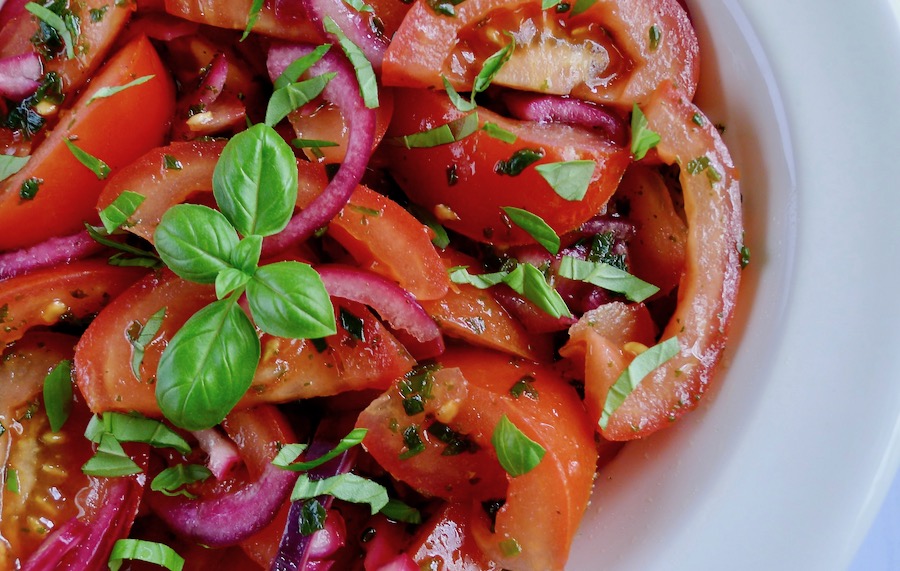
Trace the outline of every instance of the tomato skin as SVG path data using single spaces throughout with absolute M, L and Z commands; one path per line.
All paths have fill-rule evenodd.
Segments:
M 174 109 L 174 86 L 153 47 L 146 38 L 141 37 L 124 46 L 98 73 L 70 110 L 61 117 L 59 123 L 36 150 L 24 168 L 0 185 L 0 250 L 19 248 L 37 243 L 53 236 L 73 233 L 81 229 L 84 221 L 95 221 L 97 217 L 94 207 L 104 182 L 78 161 L 64 143 L 65 139 L 75 141 L 79 148 L 104 161 L 114 171 L 163 141 Z M 120 86 L 145 75 L 154 75 L 153 79 L 108 97 L 87 102 L 102 87 Z M 36 194 L 29 201 L 19 197 L 23 184 L 32 179 L 41 180 Z
M 164 0 L 165 8 L 168 13 L 179 16 L 188 20 L 217 27 L 236 30 L 244 30 L 247 24 L 248 15 L 251 11 L 253 0 L 232 0 L 228 2 L 218 2 L 210 0 Z M 324 40 L 317 28 L 301 9 L 288 7 L 285 3 L 275 0 L 266 0 L 263 4 L 258 20 L 252 29 L 253 32 L 288 40 L 320 44 Z
M 690 96 L 696 88 L 699 71 L 697 39 L 686 13 L 676 0 L 600 0 L 579 15 L 559 14 L 552 10 L 542 11 L 538 0 L 469 0 L 455 7 L 455 17 L 448 17 L 436 12 L 427 0 L 417 0 L 407 14 L 385 55 L 382 77 L 385 85 L 443 89 L 442 77 L 447 77 L 459 91 L 469 91 L 486 57 L 510 41 L 501 32 L 522 19 L 541 24 L 554 20 L 564 42 L 572 43 L 571 33 L 585 29 L 592 41 L 604 47 L 609 56 L 604 78 L 592 87 L 583 82 L 556 90 L 546 77 L 547 71 L 539 68 L 548 59 L 559 59 L 545 56 L 531 61 L 523 53 L 532 48 L 519 44 L 510 61 L 491 83 L 533 91 L 554 93 L 602 103 L 612 103 L 626 110 L 634 103 L 646 100 L 660 82 L 668 79 L 679 83 Z M 657 45 L 650 44 L 649 31 L 654 25 L 661 34 Z M 480 28 L 497 30 L 497 34 L 480 37 Z
M 588 129 L 559 124 L 542 124 L 508 119 L 483 108 L 478 108 L 479 125 L 491 122 L 517 135 L 515 144 L 505 143 L 480 130 L 458 142 L 427 148 L 407 149 L 400 145 L 385 145 L 385 152 L 391 161 L 391 172 L 410 200 L 433 212 L 444 225 L 475 240 L 501 246 L 531 244 L 535 241 L 529 234 L 511 223 L 500 208 L 517 207 L 539 215 L 560 235 L 573 230 L 600 210 L 615 190 L 630 160 L 630 153 Z M 430 91 L 397 89 L 396 106 L 406 112 L 396 115 L 387 136 L 400 136 L 425 131 L 464 116 L 442 93 Z M 593 160 L 596 164 L 592 181 L 584 198 L 578 201 L 569 201 L 559 196 L 535 169 L 536 165 L 577 159 Z M 499 162 L 509 160 L 513 153 L 522 148 L 542 152 L 544 157 L 515 176 L 497 174 L 496 168 Z M 455 180 L 448 180 L 448 173 L 452 169 Z
M 469 529 L 468 520 L 468 505 L 450 502 L 423 524 L 408 551 L 420 567 L 426 569 L 436 568 L 445 571 L 492 571 L 500 567 L 490 560 L 479 550 Z
M 87 260 L 39 270 L 0 282 L 0 346 L 13 342 L 21 338 L 30 327 L 52 325 L 64 318 L 83 318 L 96 312 L 147 272 L 143 269 L 110 266 L 103 260 Z
M 567 558 L 568 548 L 589 499 L 597 459 L 592 426 L 576 393 L 552 367 L 531 363 L 491 351 L 467 347 L 450 347 L 439 361 L 444 368 L 434 373 L 433 398 L 425 400 L 425 412 L 407 416 L 402 404 L 403 396 L 396 386 L 377 399 L 360 415 L 358 425 L 370 429 L 363 443 L 376 460 L 395 477 L 426 493 L 450 500 L 472 502 L 468 521 L 479 548 L 491 559 L 508 569 L 562 569 Z M 527 436 L 538 443 L 547 451 L 542 461 L 530 472 L 514 478 L 507 475 L 498 464 L 490 439 L 495 427 L 504 414 Z M 403 460 L 400 455 L 406 450 L 403 435 L 409 426 L 422 427 L 430 415 L 478 444 L 476 450 L 450 456 L 441 454 L 445 446 L 423 429 L 419 432 L 426 450 Z M 496 515 L 495 532 L 490 532 L 490 523 L 479 502 L 506 498 Z M 513 396 L 510 390 L 520 379 L 531 379 L 538 396 Z M 522 551 L 515 557 L 504 556 L 501 542 L 515 539 Z M 545 491 L 555 490 L 551 499 Z

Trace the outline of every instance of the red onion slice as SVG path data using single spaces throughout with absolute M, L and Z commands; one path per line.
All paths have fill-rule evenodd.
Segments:
M 11 278 L 38 269 L 65 263 L 84 258 L 100 250 L 103 246 L 92 239 L 85 230 L 69 236 L 52 238 L 33 246 L 24 249 L 11 251 L 0 254 L 0 280 Z
M 620 116 L 597 104 L 563 96 L 551 95 L 539 95 L 515 91 L 504 94 L 504 101 L 510 113 L 518 119 L 539 122 L 557 122 L 599 129 L 611 142 L 623 146 L 628 142 L 628 127 Z
M 0 59 L 0 96 L 17 101 L 33 94 L 40 85 L 39 81 L 42 75 L 42 66 L 39 56 L 33 52 L 27 52 L 22 54 Z
M 373 272 L 346 266 L 332 265 L 321 265 L 316 268 L 323 281 L 327 291 L 333 296 L 365 304 L 372 308 L 393 328 L 407 333 L 412 339 L 401 339 L 416 359 L 423 359 L 440 355 L 445 348 L 441 332 L 437 325 L 413 295 L 392 281 Z
M 223 480 L 241 461 L 239 453 L 233 442 L 213 428 L 194 432 L 192 433 L 198 441 L 199 446 L 208 455 L 207 467 L 217 480 Z
M 343 55 L 331 50 L 309 70 L 315 75 L 330 72 L 337 72 L 336 76 L 330 81 L 323 92 L 324 97 L 339 107 L 348 124 L 349 134 L 345 159 L 335 175 L 323 191 L 312 203 L 295 215 L 283 232 L 264 240 L 263 257 L 276 254 L 296 243 L 308 238 L 317 230 L 325 226 L 345 205 L 365 172 L 375 139 L 376 116 L 375 111 L 366 107 L 361 97 L 357 80 L 352 67 Z M 273 81 L 296 59 L 311 52 L 312 46 L 282 44 L 270 47 L 267 64 L 269 73 Z
M 212 104 L 217 99 L 224 89 L 228 70 L 228 63 L 224 53 L 219 52 L 214 56 L 200 85 L 197 103 L 201 105 L 205 108 Z

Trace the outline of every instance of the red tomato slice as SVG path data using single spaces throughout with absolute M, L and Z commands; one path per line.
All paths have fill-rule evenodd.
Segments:
M 455 16 L 451 17 L 438 13 L 430 0 L 417 0 L 404 19 L 385 55 L 382 77 L 385 85 L 443 88 L 442 77 L 447 77 L 459 91 L 469 91 L 485 60 L 511 41 L 509 35 L 516 37 L 516 50 L 491 83 L 525 90 L 564 95 L 630 108 L 632 103 L 646 99 L 662 80 L 674 80 L 690 95 L 695 91 L 699 70 L 697 40 L 686 13 L 675 0 L 600 0 L 579 15 L 573 15 L 571 10 L 559 12 L 555 7 L 544 11 L 540 0 L 469 0 L 454 6 Z
M 53 325 L 61 320 L 84 318 L 97 312 L 112 299 L 146 273 L 144 269 L 111 266 L 102 260 L 89 260 L 36 271 L 4 281 L 0 285 L 0 346 L 19 340 L 30 327 Z
M 221 28 L 237 30 L 245 30 L 254 0 L 234 0 L 227 2 L 218 2 L 211 0 L 164 0 L 165 8 L 168 13 L 179 16 L 188 20 Z M 258 33 L 284 39 L 319 44 L 324 40 L 315 25 L 302 9 L 276 0 L 266 0 L 263 5 L 252 31 Z
M 497 564 L 487 558 L 476 545 L 468 524 L 469 506 L 457 503 L 448 503 L 420 528 L 408 551 L 422 569 L 440 569 L 444 571 L 492 571 L 500 568 Z
M 430 387 L 417 393 L 423 397 L 424 411 L 408 415 L 404 406 L 404 384 L 397 385 L 376 400 L 360 415 L 358 424 L 370 430 L 363 443 L 375 459 L 395 477 L 430 495 L 461 501 L 473 501 L 469 511 L 469 525 L 480 549 L 502 567 L 514 569 L 562 569 L 567 558 L 569 546 L 588 502 L 597 459 L 592 426 L 576 393 L 552 367 L 520 361 L 496 352 L 460 347 L 450 349 L 439 359 L 444 368 L 434 373 Z M 499 419 L 504 415 L 547 452 L 534 470 L 512 478 L 499 466 L 490 439 Z M 480 502 L 502 499 L 493 528 Z M 420 453 L 409 455 L 411 430 L 419 435 L 424 448 Z M 447 435 L 461 441 L 462 453 L 447 456 Z M 453 434 L 435 432 L 435 420 L 449 428 Z M 517 397 L 512 390 L 520 382 L 527 385 Z M 510 557 L 513 544 L 520 553 Z
M 34 153 L 24 168 L 0 185 L 0 250 L 17 248 L 34 244 L 50 237 L 72 233 L 82 228 L 83 222 L 97 220 L 94 204 L 105 182 L 78 161 L 65 144 L 66 140 L 72 141 L 82 150 L 106 162 L 113 172 L 160 143 L 167 132 L 174 106 L 174 87 L 154 48 L 146 38 L 138 38 L 121 49 L 93 79 L 88 89 L 84 91 L 71 110 L 62 116 L 58 125 Z M 152 74 L 154 78 L 110 96 L 90 101 L 100 88 L 123 86 L 132 80 Z M 27 181 L 37 185 L 37 191 L 30 200 L 22 198 L 20 192 Z
M 517 207 L 538 215 L 560 235 L 573 230 L 598 212 L 614 192 L 630 160 L 630 153 L 588 129 L 559 124 L 543 124 L 509 119 L 480 107 L 477 112 L 480 128 L 489 122 L 517 135 L 517 140 L 512 145 L 493 137 L 481 129 L 458 142 L 427 148 L 406 148 L 398 144 L 383 147 L 391 162 L 391 172 L 410 200 L 432 211 L 444 225 L 475 240 L 500 245 L 517 245 L 535 243 L 530 235 L 510 222 L 501 207 Z M 397 89 L 396 106 L 405 112 L 396 114 L 388 136 L 402 136 L 425 131 L 463 117 L 444 94 L 432 91 Z M 587 192 L 583 200 L 567 200 L 561 197 L 535 169 L 536 165 L 577 159 L 594 160 L 596 167 Z M 542 153 L 543 157 L 514 176 L 498 173 L 498 164 L 511 158 L 514 153 L 524 149 Z
M 159 274 L 151 274 L 126 291 L 96 317 L 79 341 L 75 357 L 76 380 L 92 411 L 136 411 L 149 416 L 160 416 L 153 380 L 160 357 L 169 340 L 192 314 L 215 299 L 214 287 L 183 280 L 166 271 Z M 355 338 L 343 327 L 325 340 L 327 348 L 321 352 L 312 341 L 287 339 L 261 335 L 262 358 L 252 387 L 238 407 L 246 407 L 265 402 L 282 402 L 368 388 L 384 389 L 394 379 L 411 369 L 414 362 L 405 349 L 366 308 L 357 304 L 339 302 L 341 306 L 362 321 L 362 340 Z M 141 365 L 141 378 L 136 378 L 131 368 L 134 347 L 128 338 L 135 337 L 149 318 L 162 308 L 166 308 L 165 317 L 153 340 L 147 345 Z
M 361 186 L 354 191 L 349 202 L 329 224 L 328 235 L 340 243 L 356 260 L 360 266 L 392 279 L 420 300 L 432 300 L 441 298 L 447 291 L 450 282 L 441 259 L 431 241 L 431 231 L 396 203 L 376 192 Z
M 695 407 L 707 389 L 725 346 L 727 331 L 734 312 L 740 279 L 739 249 L 742 241 L 741 201 L 737 172 L 716 128 L 679 90 L 670 84 L 664 84 L 655 94 L 644 110 L 650 128 L 662 136 L 657 151 L 665 163 L 682 165 L 680 178 L 684 196 L 688 230 L 685 268 L 678 292 L 678 305 L 659 339 L 668 339 L 677 335 L 682 351 L 646 377 L 613 414 L 602 435 L 610 440 L 628 440 L 643 437 L 668 424 Z M 586 371 L 586 385 L 612 383 L 630 359 L 626 357 L 611 367 L 601 359 Z M 609 355 L 622 351 L 617 339 L 604 338 L 601 342 Z M 606 396 L 604 391 L 598 404 L 601 408 Z

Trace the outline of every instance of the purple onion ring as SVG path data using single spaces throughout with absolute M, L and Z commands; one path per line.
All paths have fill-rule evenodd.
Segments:
M 11 278 L 37 269 L 49 267 L 70 262 L 87 257 L 100 250 L 103 246 L 92 239 L 85 230 L 69 236 L 52 238 L 33 246 L 19 250 L 14 250 L 0 254 L 0 280 Z
M 32 51 L 21 54 L 0 59 L 0 95 L 13 100 L 20 100 L 33 94 L 40 85 L 39 81 L 43 72 L 41 60 L 37 54 Z
M 598 129 L 613 143 L 623 146 L 628 142 L 628 127 L 620 116 L 600 105 L 564 96 L 550 95 L 540 95 L 516 91 L 512 91 L 504 94 L 504 101 L 510 113 L 518 119 L 545 123 L 556 122 Z

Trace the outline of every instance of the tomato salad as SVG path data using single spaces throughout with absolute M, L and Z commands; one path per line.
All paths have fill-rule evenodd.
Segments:
M 698 82 L 699 48 L 689 15 L 678 0 L 10 0 L 0 5 L 0 470 L 0 567 L 7 569 L 178 569 L 563 570 L 598 473 L 626 441 L 647 437 L 694 408 L 710 386 L 723 352 L 748 251 L 743 243 L 738 175 L 716 125 L 691 102 Z

